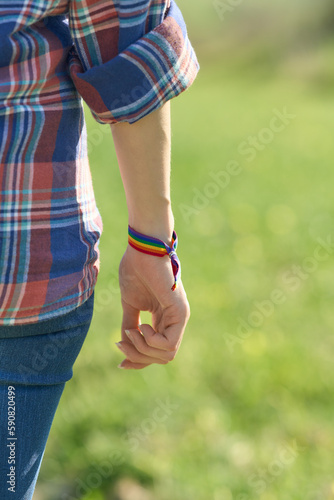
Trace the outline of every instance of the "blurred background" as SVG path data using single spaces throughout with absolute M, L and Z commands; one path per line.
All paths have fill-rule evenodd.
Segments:
M 123 356 L 114 344 L 120 340 L 121 309 L 117 275 L 119 262 L 127 244 L 127 217 L 125 200 L 109 127 L 98 125 L 87 111 L 90 161 L 97 200 L 105 225 L 101 245 L 101 271 L 96 293 L 96 308 L 92 326 L 74 369 L 74 376 L 65 389 L 49 439 L 35 496 L 35 500 L 325 500 L 334 499 L 333 451 L 334 369 L 334 171 L 333 167 L 334 99 L 334 5 L 333 1 L 289 0 L 200 0 L 178 0 L 202 68 L 194 86 L 172 103 L 173 137 L 172 194 L 183 280 L 193 312 L 177 358 L 167 366 L 153 365 L 137 372 L 116 369 Z M 150 321 L 149 315 L 142 315 L 142 322 Z

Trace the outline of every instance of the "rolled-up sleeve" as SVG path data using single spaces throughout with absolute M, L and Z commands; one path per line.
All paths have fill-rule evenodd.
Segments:
M 193 82 L 200 68 L 195 53 L 189 40 L 185 23 L 181 13 L 174 0 L 126 0 L 97 2 L 96 0 L 86 1 L 72 0 L 70 4 L 69 23 L 74 46 L 70 53 L 69 64 L 70 74 L 76 88 L 89 107 L 95 119 L 101 123 L 136 122 L 188 88 Z

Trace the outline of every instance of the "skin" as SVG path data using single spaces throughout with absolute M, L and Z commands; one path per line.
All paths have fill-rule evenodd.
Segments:
M 121 341 L 116 344 L 126 357 L 119 366 L 126 369 L 142 369 L 154 363 L 166 364 L 174 359 L 179 349 L 190 314 L 190 308 L 181 279 L 175 291 L 170 290 L 174 282 L 171 263 L 168 256 L 158 257 L 141 253 L 128 245 L 119 266 L 119 279 L 123 312 L 121 332 Z M 125 191 L 130 225 L 139 232 L 161 239 L 171 245 L 174 222 L 170 198 L 171 129 L 170 124 L 170 106 L 168 102 L 161 108 L 151 113 L 134 124 L 120 123 L 111 126 L 117 157 Z M 140 323 L 140 311 L 148 311 L 152 313 L 152 325 Z

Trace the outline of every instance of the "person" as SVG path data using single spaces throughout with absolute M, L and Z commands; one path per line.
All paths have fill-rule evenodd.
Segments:
M 90 327 L 94 305 L 94 290 L 99 270 L 99 242 L 102 230 L 101 217 L 96 205 L 87 154 L 87 139 L 82 100 L 86 103 L 97 122 L 110 126 L 125 192 L 128 211 L 129 241 L 119 267 L 119 276 L 123 314 L 119 346 L 125 357 L 119 366 L 124 369 L 142 369 L 154 363 L 165 364 L 173 360 L 179 348 L 190 313 L 187 297 L 180 278 L 180 264 L 176 251 L 177 242 L 170 193 L 170 100 L 183 92 L 193 83 L 199 68 L 181 12 L 174 0 L 101 0 L 19 0 L 0 3 L 0 387 L 0 499 L 32 500 L 52 422 L 65 385 L 73 375 L 73 367 Z M 140 323 L 140 313 L 143 309 L 152 312 L 152 325 Z

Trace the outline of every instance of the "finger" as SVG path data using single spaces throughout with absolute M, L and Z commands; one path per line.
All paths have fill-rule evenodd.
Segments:
M 185 324 L 182 322 L 178 323 L 175 323 L 164 329 L 162 333 L 153 331 L 155 330 L 151 326 L 147 324 L 143 324 L 138 327 L 143 334 L 144 337 L 147 344 L 153 348 L 169 352 L 178 350 L 180 346 L 182 338 L 185 328 Z
M 147 344 L 158 349 L 170 351 L 174 351 L 179 348 L 185 328 L 190 316 L 190 308 L 181 283 L 180 282 L 179 296 L 175 298 L 175 302 L 162 310 L 162 318 L 155 331 L 150 325 L 139 325 L 139 328 L 142 332 L 145 338 Z
M 154 357 L 148 356 L 139 352 L 130 342 L 122 341 L 116 344 L 119 349 L 125 354 L 127 359 L 134 363 L 147 364 L 155 363 L 158 364 L 164 364 L 168 363 L 168 360 L 164 360 Z
M 157 358 L 166 361 L 172 361 L 176 355 L 176 351 L 172 351 L 159 349 L 149 346 L 146 342 L 145 338 L 139 330 L 135 329 L 127 330 L 126 329 L 125 333 L 139 353 L 141 353 L 152 358 Z
M 126 329 L 138 328 L 138 324 L 140 323 L 140 311 L 136 308 L 130 305 L 123 300 L 121 301 L 122 305 L 123 313 L 121 331 L 122 329 L 122 338 L 125 339 L 127 338 L 124 332 L 125 332 Z
M 150 366 L 150 364 L 147 364 L 133 363 L 129 360 L 128 359 L 124 359 L 118 366 L 119 368 L 128 369 L 142 369 L 148 366 Z

